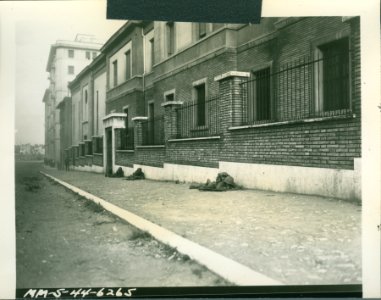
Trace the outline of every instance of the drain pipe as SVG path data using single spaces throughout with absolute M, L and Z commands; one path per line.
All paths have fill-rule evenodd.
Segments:
M 146 52 L 146 47 L 144 31 L 143 25 L 141 28 L 141 32 L 143 47 L 143 72 L 142 77 L 143 91 L 144 109 L 144 115 L 146 115 L 146 107 L 145 90 L 145 83 L 146 67 L 145 62 L 146 64 L 146 56 L 145 58 Z

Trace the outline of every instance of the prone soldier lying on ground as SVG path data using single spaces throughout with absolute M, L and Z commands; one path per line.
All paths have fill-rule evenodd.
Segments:
M 145 179 L 145 177 L 144 173 L 143 173 L 141 168 L 139 168 L 131 175 L 126 177 L 126 180 L 136 180 Z
M 114 174 L 107 175 L 109 176 L 107 177 L 112 177 L 117 178 L 124 177 L 124 172 L 122 168 L 120 166 Z
M 242 189 L 242 187 L 234 183 L 234 178 L 227 173 L 226 172 L 222 172 L 217 175 L 216 181 L 210 181 L 209 178 L 205 184 L 201 184 L 193 183 L 191 184 L 190 189 L 197 189 L 201 191 L 223 191 L 235 189 Z

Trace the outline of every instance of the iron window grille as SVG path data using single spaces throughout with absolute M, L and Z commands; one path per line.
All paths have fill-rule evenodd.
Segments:
M 198 102 L 186 102 L 180 107 L 176 109 L 177 123 L 177 138 L 183 138 L 204 137 L 218 135 L 220 134 L 219 106 L 218 103 L 219 97 L 211 97 L 203 102 L 201 109 Z M 202 114 L 202 122 L 199 121 Z
M 128 128 L 121 128 L 115 129 L 117 145 L 117 150 L 134 150 L 134 130 L 133 126 Z
M 315 57 L 305 56 L 282 65 L 274 72 L 267 68 L 252 73 L 251 79 L 241 84 L 242 99 L 241 108 L 242 113 L 241 120 L 234 122 L 243 125 L 252 125 L 264 123 L 287 121 L 320 117 L 326 117 L 351 114 L 349 49 L 343 45 L 344 41 L 340 41 L 336 44 L 321 46 L 319 56 Z
M 142 130 L 143 136 L 142 145 L 164 145 L 164 117 L 163 115 L 159 115 L 142 122 Z
M 101 154 L 103 153 L 103 137 L 101 136 L 99 137 L 94 137 L 93 140 L 94 138 L 93 145 L 94 143 L 93 149 L 94 147 L 94 153 Z

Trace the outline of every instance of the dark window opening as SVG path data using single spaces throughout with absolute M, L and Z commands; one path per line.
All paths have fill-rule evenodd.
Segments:
M 320 65 L 322 69 L 320 74 L 319 83 L 322 84 L 320 91 L 323 103 L 323 111 L 330 111 L 350 108 L 350 103 L 349 66 L 349 43 L 348 38 L 344 38 L 318 47 L 321 52 L 322 60 Z
M 205 84 L 202 84 L 195 87 L 196 91 L 196 95 L 197 115 L 197 126 L 205 126 L 206 124 L 205 107 L 206 109 L 205 100 Z
M 199 39 L 200 39 L 206 36 L 206 25 L 208 24 L 204 23 L 199 23 Z
M 96 91 L 96 116 L 95 114 L 96 118 L 96 125 L 95 123 L 96 129 L 96 134 L 98 134 L 99 126 L 99 91 Z
M 153 37 L 150 41 L 151 49 L 151 54 L 150 52 L 151 58 L 151 66 L 153 66 L 155 62 L 154 51 L 155 53 L 154 44 L 154 39 Z
M 125 53 L 126 65 L 126 80 L 130 79 L 131 77 L 131 52 L 130 50 Z
M 68 74 L 74 74 L 74 66 L 68 66 Z
M 87 150 L 87 155 L 93 155 L 93 151 L 92 142 L 87 142 L 88 147 Z
M 165 97 L 166 102 L 174 101 L 174 95 L 172 92 L 171 94 L 167 94 Z
M 116 59 L 113 63 L 113 83 L 114 87 L 117 86 L 118 82 L 118 66 L 117 61 Z
M 249 108 L 249 113 L 251 114 L 250 119 L 255 118 L 253 119 L 257 121 L 270 120 L 271 118 L 271 104 L 270 81 L 270 68 L 266 68 L 253 72 L 253 85 L 251 90 L 252 96 L 253 101 L 249 104 L 253 107 Z
M 175 53 L 175 30 L 174 23 L 172 22 L 168 22 L 166 26 L 167 32 L 167 55 L 169 56 Z
M 88 51 L 86 51 L 86 59 L 90 60 L 91 59 L 90 54 L 90 52 Z
M 103 137 L 96 137 L 96 148 L 95 153 L 103 153 Z
M 70 58 L 74 58 L 74 50 L 73 49 L 69 49 L 68 52 L 68 57 Z

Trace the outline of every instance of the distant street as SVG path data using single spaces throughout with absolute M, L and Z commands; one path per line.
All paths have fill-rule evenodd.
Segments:
M 110 214 L 92 203 L 77 196 L 45 178 L 39 172 L 43 167 L 41 163 L 31 162 L 17 162 L 16 167 L 16 207 L 17 271 L 17 288 L 42 287 L 96 287 L 107 286 L 111 287 L 172 286 L 206 286 L 227 285 L 225 281 L 210 272 L 172 249 L 160 243 Z

